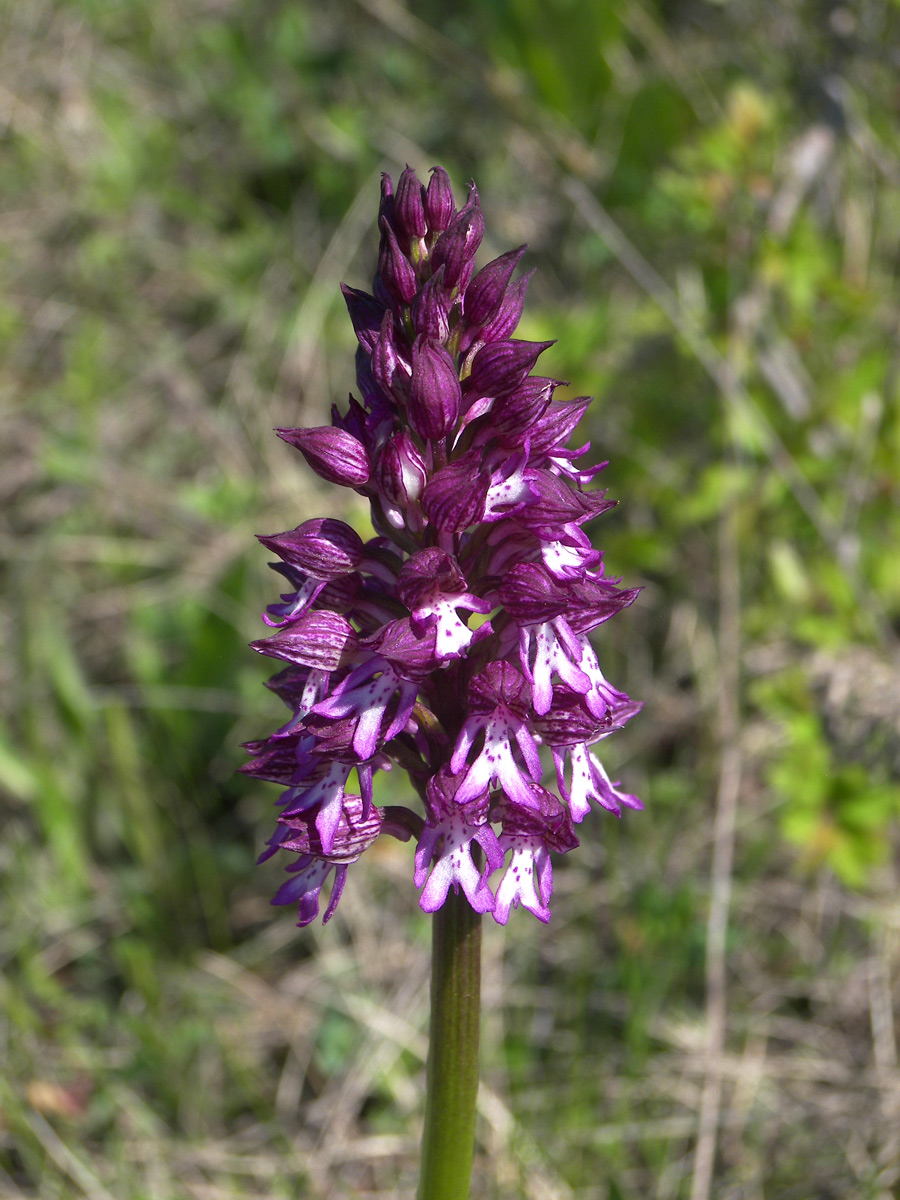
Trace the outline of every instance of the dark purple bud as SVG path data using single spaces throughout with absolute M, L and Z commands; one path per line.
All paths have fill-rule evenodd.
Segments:
M 436 166 L 431 169 L 431 176 L 426 190 L 424 203 L 426 219 L 430 233 L 444 232 L 449 227 L 454 217 L 455 207 L 451 183 L 448 175 L 444 168 Z
M 408 416 L 413 429 L 423 438 L 434 439 L 445 437 L 455 425 L 458 418 L 461 399 L 461 387 L 456 367 L 451 356 L 443 346 L 427 342 L 417 342 L 412 349 L 412 376 L 409 389 Z
M 425 462 L 410 435 L 404 430 L 393 435 L 382 449 L 376 463 L 374 475 L 376 484 L 389 503 L 402 508 L 420 498 L 427 478 Z
M 400 248 L 393 230 L 385 219 L 381 223 L 383 236 L 378 266 L 378 276 L 390 296 L 401 304 L 409 304 L 415 296 L 418 284 L 414 268 Z
M 530 710 L 530 688 L 520 671 L 509 662 L 490 662 L 482 672 L 471 680 L 469 688 L 469 714 L 474 716 L 492 714 L 498 707 L 505 706 L 522 719 Z
M 475 395 L 488 396 L 510 391 L 518 386 L 526 377 L 542 352 L 555 343 L 551 341 L 539 343 L 517 340 L 508 340 L 485 345 L 475 354 L 466 390 Z
M 464 302 L 464 314 L 470 325 L 481 326 L 487 324 L 497 311 L 503 299 L 511 276 L 517 264 L 527 248 L 524 244 L 516 249 L 508 252 L 489 263 L 478 272 L 467 287 Z
M 534 271 L 532 270 L 515 280 L 507 289 L 500 305 L 493 317 L 480 333 L 480 338 L 486 343 L 501 341 L 509 338 L 516 328 L 522 313 L 526 291 Z
M 389 224 L 393 225 L 395 201 L 391 176 L 387 173 L 382 173 L 381 180 L 381 197 L 378 216 L 379 218 L 379 228 L 381 228 L 382 220 L 386 220 Z
M 521 444 L 523 433 L 528 430 L 539 420 L 550 404 L 553 392 L 562 382 L 548 378 L 527 376 L 514 391 L 498 396 L 492 408 L 488 433 L 492 436 L 508 436 L 514 445 Z
M 371 355 L 371 373 L 377 383 L 388 393 L 392 392 L 399 361 L 395 342 L 393 317 L 390 311 L 385 311 L 381 327 Z
M 438 269 L 418 292 L 413 302 L 411 313 L 413 325 L 417 335 L 431 341 L 442 342 L 447 338 L 449 331 L 448 310 L 445 302 L 444 281 L 444 266 Z
M 426 486 L 422 499 L 422 507 L 428 520 L 441 532 L 458 532 L 483 519 L 490 478 L 480 472 L 481 450 L 474 450 L 466 453 L 436 474 Z
M 358 650 L 357 635 L 347 620 L 337 613 L 325 611 L 306 612 L 290 625 L 270 637 L 250 642 L 251 647 L 261 654 L 278 658 L 294 664 L 325 670 L 335 670 Z
M 507 288 L 502 301 L 495 314 L 481 330 L 473 326 L 465 331 L 460 338 L 459 345 L 460 353 L 465 353 L 476 343 L 487 344 L 508 339 L 515 330 L 521 317 L 527 288 L 534 271 L 532 270 L 511 283 Z
M 310 467 L 321 477 L 330 482 L 345 486 L 357 487 L 367 482 L 371 471 L 369 456 L 364 446 L 352 435 L 334 427 L 327 426 L 302 429 L 277 428 L 276 433 L 286 442 L 301 451 Z
M 584 493 L 576 490 L 551 471 L 542 469 L 528 469 L 524 474 L 533 498 L 517 516 L 517 521 L 526 528 L 535 530 L 546 529 L 556 530 L 569 523 L 579 524 L 615 506 L 618 501 L 606 500 L 604 492 Z
M 411 238 L 423 237 L 427 231 L 427 227 L 424 203 L 424 190 L 414 170 L 407 166 L 399 178 L 394 205 L 393 224 L 399 233 Z
M 571 598 L 570 589 L 559 583 L 538 563 L 517 563 L 505 576 L 499 590 L 500 602 L 517 625 L 527 625 L 545 622 L 565 612 Z
M 340 287 L 346 303 L 356 336 L 363 347 L 371 353 L 380 329 L 385 309 L 374 297 L 365 292 L 348 286 L 342 283 Z
M 316 518 L 305 522 L 292 531 L 276 535 L 257 535 L 260 542 L 287 562 L 300 568 L 316 579 L 328 580 L 355 570 L 363 556 L 363 543 L 354 530 L 342 521 L 329 518 Z
M 432 253 L 432 263 L 435 270 L 442 264 L 445 268 L 445 287 L 451 291 L 457 287 L 463 288 L 471 275 L 475 256 L 484 234 L 484 221 L 478 201 L 477 191 L 473 185 L 470 190 L 470 199 L 454 220 L 450 227 L 439 238 Z
M 529 431 L 530 454 L 533 460 L 550 453 L 555 449 L 564 446 L 574 431 L 590 404 L 590 397 L 581 397 L 574 399 L 552 403 Z
M 434 628 L 419 632 L 415 631 L 409 618 L 401 618 L 388 623 L 364 642 L 367 649 L 375 650 L 390 663 L 398 668 L 404 677 L 410 680 L 422 679 L 437 668 L 440 660 L 435 648 L 436 632 Z

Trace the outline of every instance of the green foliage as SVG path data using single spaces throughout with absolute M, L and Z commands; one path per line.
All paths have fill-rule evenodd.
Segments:
M 860 761 L 847 761 L 830 742 L 803 678 L 791 673 L 756 689 L 756 700 L 779 719 L 781 742 L 766 770 L 766 779 L 780 803 L 780 828 L 785 837 L 800 849 L 798 865 L 804 872 L 817 872 L 826 864 L 849 887 L 864 888 L 872 884 L 872 870 L 885 863 L 890 855 L 900 814 L 900 785 L 889 780 L 886 761 L 870 768 Z

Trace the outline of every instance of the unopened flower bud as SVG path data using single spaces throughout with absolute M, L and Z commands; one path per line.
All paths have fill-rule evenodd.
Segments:
M 433 476 L 426 486 L 422 499 L 422 507 L 429 521 L 441 532 L 454 532 L 463 530 L 481 520 L 484 514 L 489 480 L 480 473 L 481 450 L 474 450 L 466 453 Z
M 551 341 L 540 343 L 516 340 L 509 340 L 483 346 L 476 354 L 472 364 L 468 385 L 470 390 L 478 395 L 494 395 L 512 390 L 520 384 L 534 365 L 542 352 L 555 343 Z
M 395 300 L 405 305 L 410 303 L 415 296 L 418 285 L 415 272 L 411 264 L 401 250 L 392 227 L 384 219 L 381 223 L 383 235 L 378 267 L 379 277 L 390 296 Z
M 354 530 L 342 521 L 330 518 L 315 518 L 305 522 L 292 531 L 275 535 L 257 535 L 259 541 L 289 564 L 296 566 L 315 578 L 329 580 L 355 570 L 363 556 L 363 543 Z
M 447 172 L 441 167 L 433 167 L 425 195 L 424 207 L 429 230 L 432 234 L 445 231 L 451 224 L 455 211 L 455 207 L 451 183 Z
M 301 615 L 298 619 L 268 638 L 257 640 L 249 644 L 259 653 L 284 660 L 290 663 L 322 670 L 334 670 L 339 667 L 345 655 L 352 655 L 358 647 L 357 635 L 347 620 L 339 614 L 326 611 L 313 611 Z
M 432 262 L 435 270 L 443 264 L 445 270 L 444 280 L 446 289 L 464 288 L 473 270 L 475 256 L 484 234 L 484 221 L 478 201 L 477 190 L 472 186 L 470 200 L 438 240 L 432 253 Z
M 423 286 L 413 302 L 411 313 L 413 326 L 418 336 L 436 342 L 441 342 L 445 340 L 449 332 L 448 312 L 445 300 L 444 277 L 444 269 L 442 265 Z
M 280 428 L 276 430 L 279 437 L 301 451 L 310 467 L 323 479 L 344 486 L 358 487 L 367 482 L 371 469 L 369 456 L 364 446 L 353 436 L 341 430 L 328 426 L 303 429 Z
M 401 175 L 398 182 L 394 205 L 393 223 L 398 232 L 410 238 L 421 238 L 427 233 L 427 226 L 424 203 L 424 190 L 414 170 L 408 166 Z
M 501 341 L 507 339 L 515 330 L 521 317 L 528 285 L 534 272 L 529 271 L 509 285 L 496 312 L 479 334 L 480 339 L 486 343 Z
M 466 289 L 464 307 L 465 316 L 470 325 L 483 326 L 494 316 L 504 297 L 509 281 L 516 266 L 527 247 L 524 245 L 501 256 L 489 263 L 476 274 Z
M 452 358 L 444 347 L 428 342 L 414 344 L 412 355 L 412 376 L 409 389 L 408 414 L 413 429 L 423 437 L 433 439 L 445 437 L 457 422 L 461 398 L 460 381 Z

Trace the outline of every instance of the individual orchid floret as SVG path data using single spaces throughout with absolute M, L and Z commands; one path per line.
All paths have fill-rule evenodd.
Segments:
M 472 799 L 490 785 L 501 787 L 509 798 L 526 808 L 532 800 L 528 780 L 540 781 L 542 771 L 536 743 L 527 719 L 527 688 L 524 678 L 510 663 L 489 663 L 483 673 L 473 679 L 469 694 L 469 714 L 462 727 L 449 765 L 455 774 L 466 769 L 465 778 L 457 794 L 459 804 Z M 481 731 L 484 736 L 483 746 L 469 762 L 476 736 Z
M 611 782 L 605 769 L 585 742 L 568 747 L 567 751 L 571 766 L 571 782 L 567 787 L 565 777 L 565 755 L 561 747 L 554 747 L 553 752 L 559 788 L 568 805 L 573 821 L 580 823 L 589 812 L 591 800 L 616 816 L 621 816 L 622 807 L 640 810 L 644 807 L 638 797 L 622 790 L 619 782 Z
M 347 619 L 334 612 L 313 611 L 303 614 L 270 637 L 252 642 L 251 646 L 259 653 L 281 659 L 288 662 L 321 670 L 333 671 L 350 660 L 358 648 L 357 634 Z
M 574 523 L 563 527 L 557 539 L 543 541 L 541 545 L 541 559 L 548 572 L 560 582 L 571 581 L 583 579 L 588 571 L 598 566 L 602 560 L 602 552 L 593 548 L 588 537 L 580 527 Z
M 335 878 L 329 902 L 323 918 L 324 925 L 333 915 L 343 890 L 348 867 L 375 841 L 381 831 L 383 812 L 373 805 L 365 816 L 362 797 L 346 794 L 330 851 L 323 848 L 319 833 L 307 814 L 280 819 L 287 834 L 280 843 L 280 848 L 299 852 L 301 857 L 286 869 L 293 875 L 279 890 L 271 902 L 274 906 L 298 902 L 298 926 L 305 926 L 317 917 L 319 909 L 319 894 L 328 875 L 334 868 Z
M 337 718 L 351 717 L 354 723 L 353 748 L 362 760 L 371 758 L 382 743 L 389 740 L 405 726 L 414 706 L 418 690 L 417 684 L 402 677 L 397 669 L 381 656 L 375 656 L 354 669 L 332 691 L 329 697 L 315 706 L 313 712 L 326 717 Z
M 458 616 L 458 609 L 485 615 L 491 611 L 491 603 L 468 592 L 466 583 L 455 557 L 436 547 L 432 547 L 413 554 L 405 563 L 397 581 L 398 596 L 410 610 L 412 628 L 418 632 L 435 627 L 435 653 L 441 662 L 460 657 L 474 640 L 488 636 L 493 631 L 488 621 L 475 630 L 469 629 Z
M 483 913 L 494 909 L 494 897 L 487 883 L 488 876 L 503 864 L 503 855 L 496 835 L 488 821 L 489 799 L 487 789 L 467 802 L 458 801 L 459 776 L 452 776 L 445 766 L 429 783 L 425 800 L 428 817 L 419 838 L 415 859 L 415 885 L 421 888 L 420 905 L 424 912 L 434 912 L 444 904 L 451 885 L 457 893 L 461 887 L 475 912 Z M 484 867 L 479 869 L 472 857 L 472 842 L 479 844 L 484 855 Z
M 536 714 L 543 715 L 549 712 L 553 701 L 554 677 L 583 695 L 588 711 L 601 718 L 624 696 L 607 682 L 598 665 L 595 653 L 585 634 L 574 632 L 566 613 L 579 623 L 584 619 L 578 601 L 591 609 L 592 617 L 598 617 L 597 606 L 601 595 L 610 616 L 633 601 L 635 594 L 618 588 L 610 581 L 585 576 L 583 588 L 559 581 L 544 567 L 536 563 L 519 563 L 507 574 L 500 589 L 500 597 L 512 619 L 519 625 L 521 667 L 533 690 L 533 704 Z
M 499 924 L 506 925 L 511 909 L 522 905 L 545 924 L 551 917 L 549 906 L 553 884 L 551 852 L 564 853 L 578 846 L 569 815 L 553 794 L 533 783 L 527 786 L 530 793 L 529 804 L 523 805 L 506 800 L 502 803 L 498 815 L 503 823 L 499 843 L 504 854 L 509 856 L 506 870 L 496 889 L 493 916 Z

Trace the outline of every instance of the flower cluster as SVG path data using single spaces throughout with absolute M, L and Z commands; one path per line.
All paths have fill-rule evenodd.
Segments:
M 298 903 L 301 926 L 317 917 L 322 883 L 335 870 L 325 921 L 334 913 L 349 866 L 382 833 L 417 841 L 414 877 L 423 910 L 433 912 L 460 887 L 474 909 L 504 923 L 519 904 L 547 922 L 552 884 L 551 854 L 576 847 L 575 827 L 595 804 L 616 814 L 641 803 L 609 778 L 592 748 L 641 708 L 605 679 L 587 635 L 637 596 L 608 577 L 582 526 L 616 503 L 586 486 L 600 468 L 575 465 L 590 446 L 566 447 L 590 399 L 554 400 L 560 381 L 530 374 L 548 344 L 514 339 L 529 276 L 513 277 L 524 245 L 474 270 L 485 226 L 475 186 L 457 211 L 447 172 L 435 167 L 426 187 L 408 167 L 396 185 L 385 175 L 379 215 L 381 243 L 373 294 L 342 287 L 356 335 L 358 393 L 327 427 L 277 430 L 326 481 L 354 489 L 369 501 L 375 537 L 364 542 L 347 523 L 325 517 L 259 540 L 275 555 L 289 590 L 263 616 L 273 632 L 252 647 L 289 665 L 269 682 L 292 715 L 269 739 L 248 744 L 247 774 L 282 784 L 281 813 L 263 860 L 280 849 L 299 853 L 273 903 Z M 373 774 L 397 767 L 407 774 L 425 812 L 373 804 Z M 558 795 L 545 786 L 540 746 L 552 757 Z

